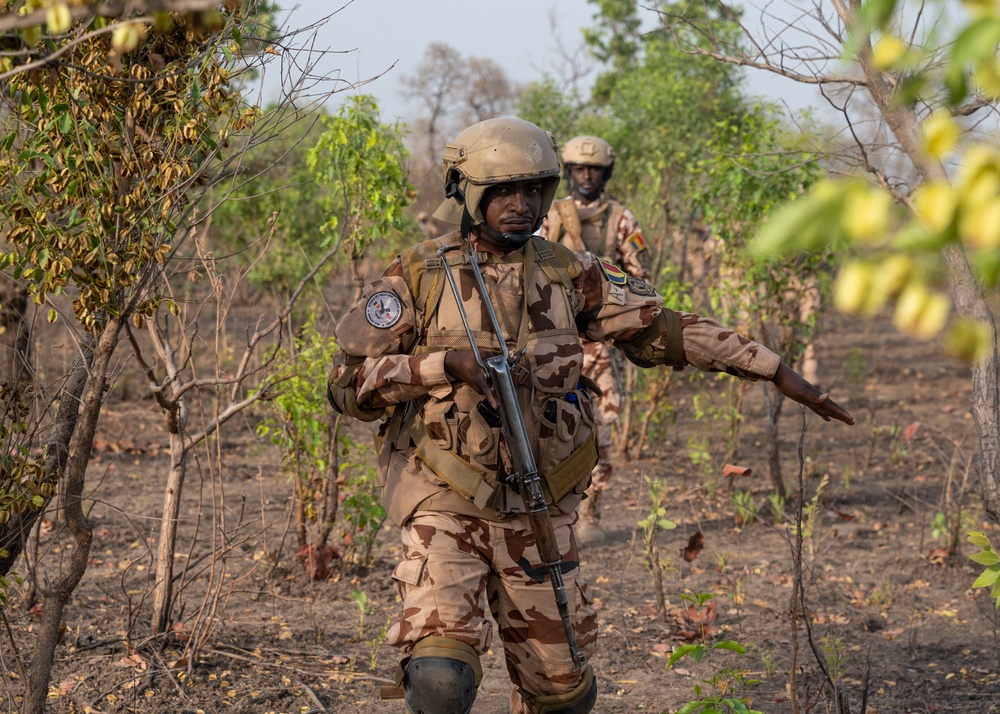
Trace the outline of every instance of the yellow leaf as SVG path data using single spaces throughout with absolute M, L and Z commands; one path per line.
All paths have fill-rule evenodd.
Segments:
M 912 199 L 915 212 L 925 226 L 934 231 L 941 231 L 947 228 L 953 220 L 958 203 L 958 195 L 954 188 L 945 181 L 927 183 L 915 192 Z
M 873 65 L 882 70 L 888 70 L 894 67 L 905 56 L 907 49 L 907 45 L 898 37 L 891 35 L 886 35 L 879 39 L 873 49 L 871 57 Z
M 963 130 L 947 110 L 942 109 L 935 112 L 923 122 L 921 128 L 924 145 L 924 150 L 928 155 L 939 159 L 943 158 L 953 150 Z

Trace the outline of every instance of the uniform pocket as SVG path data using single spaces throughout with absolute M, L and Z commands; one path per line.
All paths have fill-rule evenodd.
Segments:
M 472 461 L 481 465 L 489 470 L 496 470 L 498 463 L 498 451 L 500 428 L 492 428 L 478 409 L 473 409 L 468 416 L 468 427 L 465 438 L 470 457 Z
M 450 450 L 457 445 L 457 419 L 455 415 L 454 402 L 450 400 L 440 401 L 431 400 L 424 405 L 422 416 L 426 428 L 426 432 L 436 446 L 444 450 Z
M 426 565 L 426 559 L 422 557 L 413 559 L 405 560 L 398 563 L 391 576 L 395 583 L 400 598 L 405 598 L 408 587 L 417 587 L 420 585 Z

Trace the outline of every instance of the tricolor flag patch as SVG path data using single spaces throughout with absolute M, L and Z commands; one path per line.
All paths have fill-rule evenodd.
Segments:
M 634 252 L 639 252 L 645 249 L 646 247 L 645 241 L 641 231 L 638 230 L 628 237 L 627 242 Z
M 613 284 L 622 286 L 625 285 L 627 276 L 620 268 L 604 260 L 599 260 L 600 264 L 603 271 L 608 280 Z

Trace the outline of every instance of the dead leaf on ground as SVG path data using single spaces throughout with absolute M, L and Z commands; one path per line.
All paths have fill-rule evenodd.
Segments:
M 329 566 L 333 559 L 342 557 L 340 551 L 332 546 L 318 546 L 310 544 L 297 551 L 296 556 L 304 559 L 306 571 L 311 580 L 325 580 L 329 578 L 331 573 Z
M 902 437 L 905 442 L 909 442 L 917 433 L 921 426 L 921 422 L 917 421 L 912 423 L 905 427 Z
M 751 467 L 742 466 L 733 464 L 725 464 L 723 470 L 723 477 L 732 477 L 736 476 L 751 477 L 753 476 L 753 471 Z
M 928 561 L 934 564 L 943 565 L 947 559 L 952 555 L 951 551 L 947 548 L 943 547 L 939 547 L 931 550 L 927 555 Z
M 704 548 L 704 537 L 703 533 L 699 531 L 692 535 L 689 539 L 686 547 L 681 549 L 682 558 L 687 562 L 691 562 L 695 560 L 698 555 Z

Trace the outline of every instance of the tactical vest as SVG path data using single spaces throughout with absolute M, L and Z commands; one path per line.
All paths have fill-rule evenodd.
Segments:
M 606 200 L 596 207 L 580 210 L 571 196 L 554 202 L 555 214 L 550 213 L 550 220 L 548 228 L 550 240 L 562 243 L 577 253 L 591 252 L 613 263 L 619 263 L 618 248 L 618 234 L 619 226 L 624 215 L 625 207 L 616 200 Z
M 575 319 L 573 278 L 580 272 L 574 257 L 533 236 L 523 250 L 501 257 L 478 252 L 475 259 L 481 264 L 524 262 L 521 284 L 497 286 L 484 275 L 497 316 L 508 340 L 517 339 L 512 351 L 520 356 L 514 375 L 522 412 L 548 502 L 557 503 L 572 491 L 580 492 L 597 460 L 591 392 L 581 385 L 590 381 L 581 375 L 583 354 Z M 483 398 L 464 383 L 454 383 L 447 399 L 429 397 L 396 407 L 382 433 L 379 467 L 384 467 L 392 450 L 413 446 L 418 456 L 443 482 L 482 509 L 493 508 L 510 512 L 523 511 L 523 504 L 502 481 L 505 469 L 499 429 L 490 426 L 476 407 Z M 457 232 L 419 245 L 399 256 L 416 311 L 422 339 L 412 354 L 468 348 L 468 336 L 444 270 L 443 260 L 451 266 L 475 340 L 485 358 L 508 347 L 499 345 L 475 286 L 467 247 L 437 256 L 439 248 L 462 240 Z M 541 305 L 529 317 L 529 301 Z

